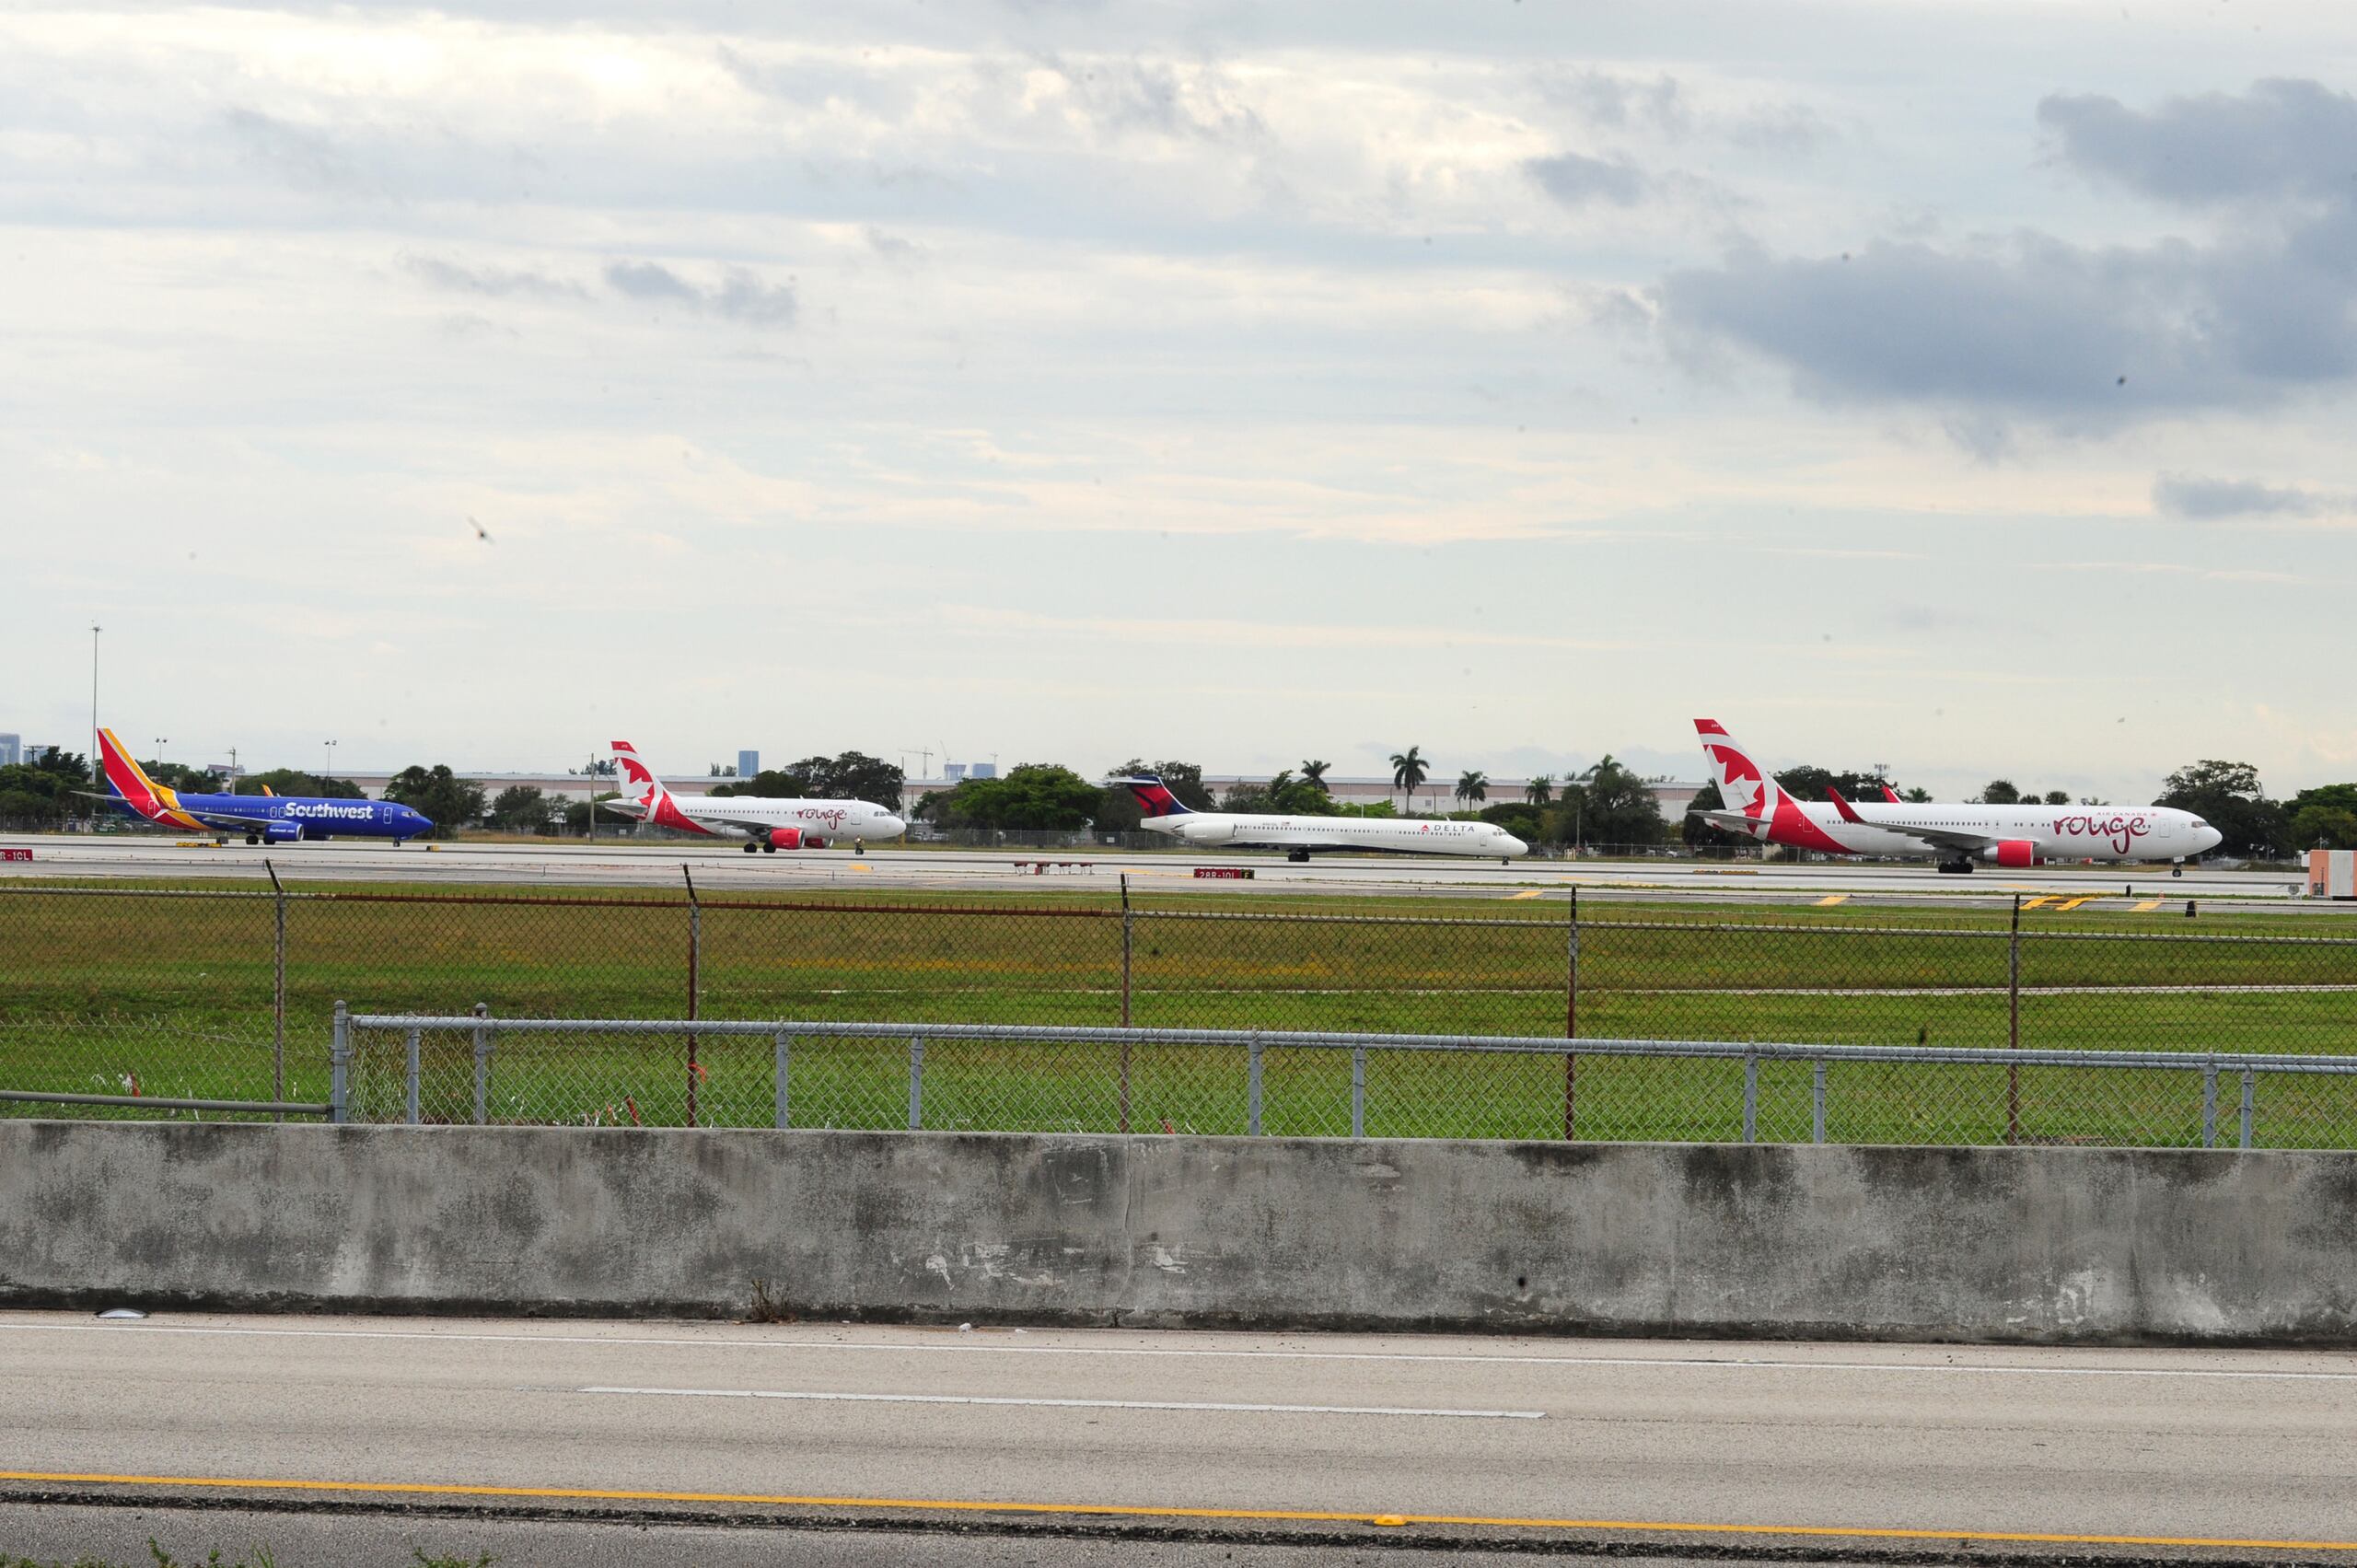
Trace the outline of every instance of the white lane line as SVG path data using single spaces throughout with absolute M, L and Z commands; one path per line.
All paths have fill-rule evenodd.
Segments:
M 1364 1352 L 1132 1346 L 1021 1345 L 987 1342 L 919 1342 L 536 1334 L 368 1330 L 307 1330 L 143 1323 L 60 1323 L 0 1321 L 0 1332 L 16 1331 L 412 1341 L 460 1343 L 546 1344 L 630 1349 L 635 1347 L 776 1351 L 1267 1360 L 1353 1363 L 1526 1365 L 1536 1367 L 1616 1367 L 1743 1371 L 1869 1373 L 2357 1382 L 2357 1371 L 2063 1366 L 1845 1362 L 1746 1357 L 1653 1357 L 1553 1355 L 1429 1352 Z
M 1399 1407 L 1370 1407 L 1236 1402 L 1105 1400 L 1065 1398 L 972 1396 L 895 1393 L 612 1387 L 586 1387 L 575 1390 L 582 1394 L 743 1399 L 824 1402 L 993 1406 L 1105 1410 L 1488 1419 L 1542 1419 L 1545 1412 L 1536 1410 Z

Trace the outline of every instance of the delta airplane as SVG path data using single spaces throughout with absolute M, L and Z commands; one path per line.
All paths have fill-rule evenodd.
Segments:
M 157 784 L 131 757 L 110 728 L 99 731 L 107 793 L 81 792 L 129 810 L 153 823 L 221 837 L 242 831 L 249 844 L 324 840 L 332 837 L 391 838 L 396 843 L 431 832 L 435 824 L 411 807 L 392 802 L 348 798 L 189 793 Z
M 2181 862 L 2215 847 L 2223 836 L 2200 817 L 2180 809 L 2160 807 L 2112 807 L 1904 802 L 1885 784 L 1882 803 L 1853 804 L 1833 790 L 1829 805 L 1803 803 L 1787 793 L 1714 719 L 1695 720 L 1707 769 L 1728 808 L 1692 812 L 1720 829 L 1768 843 L 1838 855 L 1940 856 L 1940 872 L 1970 873 L 1977 858 L 2013 869 L 2061 860 L 2159 861 Z
M 857 849 L 868 839 L 888 840 L 900 837 L 907 829 L 903 819 L 867 801 L 739 796 L 675 796 L 649 769 L 628 741 L 614 741 L 611 746 L 633 795 L 600 804 L 603 809 L 651 824 L 711 837 L 729 829 L 749 835 L 745 853 L 825 849 L 830 840 L 850 839 Z
M 1139 803 L 1145 829 L 1172 836 L 1191 846 L 1278 847 L 1286 849 L 1288 861 L 1307 862 L 1312 849 L 1420 853 L 1477 857 L 1496 855 L 1503 864 L 1526 854 L 1528 846 L 1502 828 L 1487 822 L 1200 812 L 1183 806 L 1157 775 L 1144 774 L 1109 781 L 1128 788 Z

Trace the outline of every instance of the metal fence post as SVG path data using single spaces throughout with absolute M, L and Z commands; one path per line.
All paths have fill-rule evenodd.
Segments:
M 778 1067 L 774 1070 L 778 1078 L 778 1112 L 770 1127 L 792 1127 L 795 1123 L 784 1089 L 787 1086 L 787 1068 L 792 1068 L 792 1054 L 795 1046 L 782 1028 L 778 1032 Z
M 1259 1031 L 1250 1031 L 1248 1042 L 1248 1133 L 1253 1136 L 1262 1135 L 1263 1077 L 1263 1051 Z
M 1367 1058 L 1366 1047 L 1363 1046 L 1353 1047 L 1352 1065 L 1352 1115 L 1351 1136 L 1354 1139 L 1364 1138 L 1365 1079 Z
M 2008 954 L 2009 1050 L 2020 1050 L 2020 1015 L 2021 917 L 2022 897 L 2017 893 L 2013 897 Z M 2021 1135 L 2020 1072 L 2018 1064 L 2008 1064 L 2006 1140 L 2008 1145 L 2019 1144 Z
M 1567 924 L 1566 1013 L 1566 1040 L 1576 1039 L 1580 948 L 1578 912 L 1578 889 L 1575 886 L 1570 889 Z M 1567 1142 L 1575 1138 L 1576 1083 L 1576 1054 L 1567 1051 L 1564 1060 L 1563 1137 Z
M 488 1005 L 478 1002 L 471 1010 L 479 1021 L 473 1028 L 473 1125 L 486 1125 L 489 1076 L 493 1039 L 488 1025 Z
M 284 1036 L 286 989 L 286 927 L 287 896 L 270 861 L 266 858 L 264 863 L 273 888 L 273 1099 L 283 1103 L 286 1099 Z M 283 1115 L 273 1119 L 284 1121 Z
M 2214 1059 L 2204 1063 L 2201 1078 L 2201 1146 L 2206 1149 L 2215 1147 L 2216 1131 L 2218 1069 Z
M 1744 1077 L 1742 1116 L 1742 1143 L 1750 1144 L 1757 1142 L 1758 1074 L 1759 1060 L 1756 1054 L 1747 1051 L 1744 1059 Z
M 414 1126 L 422 1123 L 421 1101 L 422 1030 L 413 1027 L 407 1032 L 405 1060 L 405 1118 L 407 1124 Z
M 1820 1145 L 1826 1142 L 1827 1125 L 1827 1063 L 1821 1059 L 1812 1063 L 1812 1142 Z
M 1125 1030 L 1132 1026 L 1133 918 L 1130 901 L 1127 873 L 1120 876 L 1121 925 L 1120 1024 Z M 1119 1131 L 1126 1134 L 1131 1128 L 1132 1043 L 1125 1038 L 1120 1047 Z
M 700 940 L 701 907 L 692 880 L 691 868 L 683 862 L 681 867 L 688 893 L 690 913 L 687 966 L 687 1016 L 691 1021 L 697 1017 L 700 989 Z M 698 1058 L 698 1037 L 692 1030 L 686 1035 L 685 1124 L 691 1128 L 698 1125 L 700 1067 Z
M 920 1130 L 922 1126 L 922 1102 L 924 1042 L 922 1038 L 911 1038 L 910 1044 L 908 1113 L 908 1130 Z
M 333 1005 L 331 1053 L 330 1121 L 340 1125 L 349 1121 L 349 1077 L 351 1052 L 351 1034 L 348 1005 L 340 998 Z
M 2247 1150 L 2254 1147 L 2253 1126 L 2255 1074 L 2252 1069 L 2245 1068 L 2241 1073 L 2239 1120 L 2239 1147 Z

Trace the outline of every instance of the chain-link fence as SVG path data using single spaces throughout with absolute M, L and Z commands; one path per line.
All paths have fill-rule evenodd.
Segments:
M 1833 911 L 1504 902 L 1482 917 L 1220 909 L 1133 903 L 1104 894 L 1025 895 L 993 903 L 738 897 L 185 891 L 0 885 L 0 1092 L 320 1104 L 329 1098 L 328 1022 L 339 999 L 362 1014 L 453 1014 L 482 1003 L 498 1018 L 789 1019 L 1565 1039 L 1564 1053 L 1490 1058 L 1394 1047 L 1367 1061 L 1362 1092 L 1385 1134 L 1621 1139 L 1721 1138 L 1742 1095 L 1726 1061 L 1581 1050 L 1593 1038 L 1980 1050 L 2331 1055 L 2357 1050 L 2357 937 L 2283 932 L 2047 924 L 2017 907 Z M 2028 1059 L 1922 1070 L 1902 1060 L 1830 1061 L 1832 1137 L 1844 1142 L 2192 1143 L 2193 1114 L 2177 1075 L 2108 1069 L 2098 1076 Z M 505 1051 L 485 1114 L 501 1121 L 770 1125 L 768 1045 L 733 1033 L 672 1041 L 554 1034 Z M 933 1063 L 935 1104 L 964 1107 L 942 1125 L 1232 1131 L 1227 1070 L 1189 1045 L 1139 1044 L 1109 1072 L 1099 1049 L 1036 1040 L 954 1048 Z M 812 1125 L 888 1126 L 906 1090 L 882 1063 L 900 1048 L 849 1041 L 807 1066 Z M 2304 1075 L 2258 1081 L 2270 1144 L 2357 1148 L 2357 1107 L 2344 1080 Z M 1266 1063 L 1274 1131 L 1330 1130 L 1332 1116 L 1284 1108 L 1347 1102 L 1351 1064 L 1332 1052 L 1273 1051 Z M 1812 1068 L 1772 1057 L 1759 1062 L 1754 1116 L 1779 1139 L 1807 1126 Z M 427 1093 L 436 1120 L 471 1116 L 471 1046 L 432 1038 L 430 1084 L 459 1083 Z M 74 1107 L 73 1114 L 152 1116 L 155 1106 Z M 55 1104 L 0 1101 L 0 1114 L 61 1114 Z

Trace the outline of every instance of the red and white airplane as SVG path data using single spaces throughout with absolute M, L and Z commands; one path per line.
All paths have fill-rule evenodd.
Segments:
M 1792 796 L 1714 719 L 1695 720 L 1709 776 L 1717 784 L 1725 809 L 1693 812 L 1714 826 L 1767 843 L 1842 856 L 1940 856 L 1939 871 L 1969 873 L 1978 859 L 2013 869 L 2060 860 L 2181 862 L 2215 847 L 2223 836 L 2202 819 L 2181 809 L 2159 807 L 2122 807 L 1905 802 L 1885 784 L 1881 803 L 1852 803 L 1835 790 L 1829 804 L 1804 803 Z
M 860 846 L 868 842 L 900 838 L 907 828 L 902 818 L 867 801 L 750 796 L 674 796 L 646 765 L 628 741 L 617 741 L 611 744 L 627 787 L 621 798 L 602 803 L 600 809 L 690 833 L 715 836 L 729 829 L 749 834 L 745 853 L 824 849 L 830 841 Z

